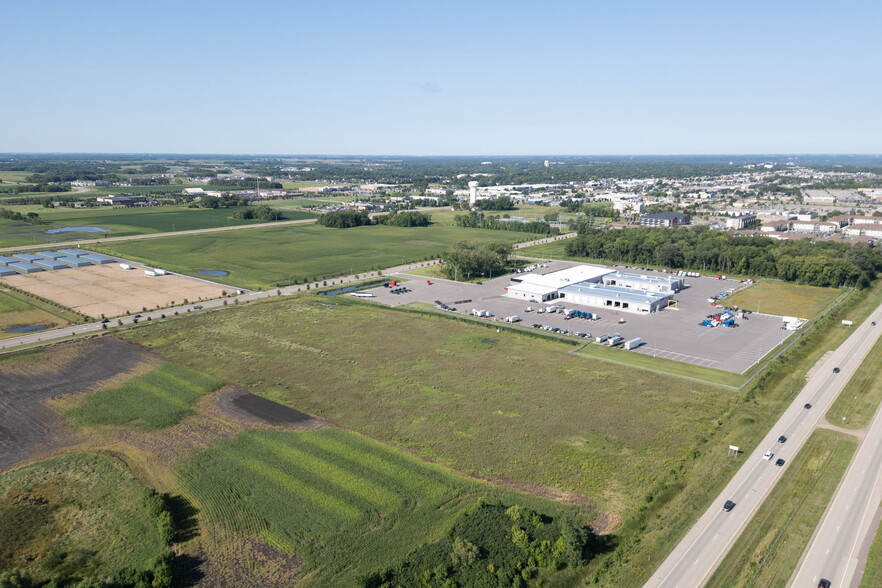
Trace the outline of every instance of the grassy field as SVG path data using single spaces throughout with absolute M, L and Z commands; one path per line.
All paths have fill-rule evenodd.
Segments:
M 394 565 L 414 547 L 441 537 L 459 516 L 483 500 L 499 500 L 509 504 L 525 504 L 542 512 L 573 511 L 569 507 L 499 489 L 492 485 L 465 478 L 371 440 L 340 429 L 329 428 L 309 433 L 252 431 L 220 443 L 193 458 L 179 474 L 206 518 L 228 531 L 241 535 L 258 535 L 277 548 L 304 558 L 305 585 L 354 586 L 358 577 Z
M 708 585 L 724 587 L 749 586 L 784 586 L 790 578 L 857 446 L 857 440 L 852 436 L 828 430 L 816 430 L 808 440 L 744 531 L 710 580 Z M 770 462 L 765 466 L 771 469 L 776 467 Z
M 882 401 L 882 376 L 879 371 L 879 367 L 882 363 L 882 339 L 874 345 L 856 372 L 851 378 L 826 415 L 827 422 L 852 429 L 860 429 L 866 427 L 872 419 Z
M 876 536 L 867 557 L 866 564 L 860 584 L 860 588 L 875 588 L 882 585 L 882 526 L 877 531 Z
M 63 411 L 66 417 L 76 426 L 98 426 L 102 425 L 125 426 L 145 431 L 167 427 L 175 424 L 191 412 L 192 405 L 198 398 L 219 388 L 222 382 L 193 370 L 166 362 L 145 374 L 133 377 L 120 386 L 101 390 L 80 399 L 78 405 Z
M 476 229 L 467 229 L 441 225 L 408 228 L 378 225 L 344 229 L 335 229 L 315 226 L 291 226 L 174 237 L 144 241 L 110 243 L 92 249 L 159 266 L 180 273 L 195 275 L 195 269 L 216 269 L 229 271 L 231 275 L 223 280 L 232 285 L 254 289 L 271 288 L 275 286 L 364 272 L 438 256 L 451 245 L 459 241 L 497 241 L 514 242 L 536 238 L 534 234 Z
M 835 288 L 825 288 L 792 284 L 776 281 L 764 280 L 725 299 L 725 305 L 780 316 L 794 316 L 806 319 L 813 318 L 826 308 L 842 294 L 842 290 Z
M 146 207 L 140 208 L 101 207 L 74 209 L 70 208 L 45 209 L 41 206 L 14 206 L 8 207 L 21 213 L 36 212 L 48 224 L 36 225 L 0 220 L 0 247 L 9 247 L 39 243 L 47 243 L 105 236 L 124 236 L 230 226 L 257 224 L 264 221 L 232 219 L 234 209 L 208 209 L 179 206 Z M 108 229 L 110 233 L 68 233 L 46 234 L 47 230 L 69 226 L 96 226 Z M 314 217 L 313 213 L 285 210 L 285 220 L 294 220 Z
M 18 327 L 47 325 L 51 328 L 66 325 L 70 322 L 82 318 L 72 312 L 58 308 L 20 292 L 0 291 L 0 339 L 19 336 L 19 333 L 7 333 L 9 329 Z M 0 288 L 4 287 L 0 283 Z
M 394 444 L 475 475 L 533 482 L 590 496 L 601 509 L 628 517 L 670 468 L 689 461 L 696 447 L 717 428 L 715 424 L 739 399 L 720 388 L 566 354 L 573 345 L 418 314 L 398 312 L 344 298 L 324 299 L 308 297 L 230 310 L 207 319 L 192 317 L 124 335 L 177 361 L 226 381 L 235 381 L 268 398 Z
M 110 457 L 93 454 L 68 454 L 0 474 L 0 571 L 13 568 L 26 569 L 39 582 L 56 576 L 73 577 L 80 576 L 107 577 L 126 567 L 142 570 L 150 568 L 154 559 L 166 550 L 155 520 L 144 504 L 144 488 L 121 463 Z

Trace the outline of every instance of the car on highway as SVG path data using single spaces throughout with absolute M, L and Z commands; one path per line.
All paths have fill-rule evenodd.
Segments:
M 821 579 L 818 585 L 818 588 L 829 588 L 831 587 L 831 583 L 829 580 L 825 579 Z
M 785 460 L 781 458 L 780 458 L 776 460 L 775 465 L 779 467 L 783 466 L 785 464 Z
M 735 507 L 736 503 L 735 503 L 731 500 L 727 500 L 724 504 L 723 509 L 726 513 L 730 511 Z
M 840 368 L 838 367 L 834 367 L 833 369 L 833 373 L 838 373 L 840 372 Z
M 778 442 L 780 443 L 784 443 L 787 441 L 787 437 L 783 435 L 781 435 L 780 437 L 779 435 Z
M 810 409 L 812 408 L 812 404 L 808 403 L 807 402 L 804 406 L 804 409 Z
M 771 460 L 774 454 L 770 451 L 768 451 L 763 454 L 763 460 Z
M 192 308 L 195 310 L 199 310 L 203 308 L 203 306 L 201 305 L 196 305 Z
M 132 318 L 141 318 L 142 316 L 141 314 L 137 314 Z

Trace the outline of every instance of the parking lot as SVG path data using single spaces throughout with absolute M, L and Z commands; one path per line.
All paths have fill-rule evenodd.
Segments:
M 500 321 L 515 314 L 522 319 L 518 324 L 527 328 L 539 324 L 568 331 L 588 333 L 593 338 L 600 335 L 618 333 L 626 340 L 638 337 L 646 344 L 631 351 L 736 373 L 743 373 L 792 333 L 782 329 L 781 317 L 753 313 L 743 319 L 736 318 L 737 327 L 703 327 L 699 325 L 709 314 L 721 312 L 708 302 L 708 298 L 730 289 L 744 287 L 736 280 L 719 280 L 710 277 L 686 278 L 686 288 L 673 297 L 678 305 L 653 314 L 636 314 L 608 309 L 566 304 L 566 299 L 540 303 L 528 303 L 503 296 L 511 276 L 487 280 L 480 284 L 468 284 L 438 279 L 429 280 L 420 276 L 400 274 L 389 279 L 401 278 L 407 291 L 393 295 L 390 288 L 378 287 L 365 291 L 376 296 L 372 300 L 392 306 L 421 302 L 432 304 L 436 300 L 455 308 L 457 314 L 469 314 L 473 309 L 489 311 L 493 316 L 479 320 Z M 551 306 L 577 309 L 599 314 L 599 320 L 576 318 L 567 319 L 564 314 L 539 312 Z M 577 265 L 571 262 L 555 261 L 536 271 L 546 273 Z M 666 275 L 659 272 L 612 266 L 623 271 L 651 275 Z

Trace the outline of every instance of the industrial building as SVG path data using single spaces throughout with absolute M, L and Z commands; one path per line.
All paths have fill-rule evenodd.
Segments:
M 4 266 L 0 266 L 0 277 L 15 275 L 18 273 L 15 270 L 10 268 L 3 265 Z
M 62 249 L 58 251 L 41 251 L 36 254 L 24 253 L 15 254 L 11 257 L 0 256 L 0 267 L 11 268 L 14 273 L 32 273 L 44 270 L 55 270 L 66 269 L 70 267 L 87 267 L 93 265 L 102 265 L 116 262 L 113 258 L 88 251 L 79 249 Z M 12 275 L 8 271 L 0 275 Z
M 70 257 L 78 257 L 86 254 L 90 252 L 79 249 L 59 249 L 58 252 Z
M 691 216 L 685 213 L 673 212 L 662 212 L 660 213 L 648 214 L 641 217 L 641 226 L 666 227 L 672 227 L 689 225 L 691 221 Z
M 57 260 L 44 258 L 44 259 L 33 260 L 33 264 L 44 269 L 49 270 L 54 270 L 65 269 L 69 268 L 69 266 Z
M 6 266 L 15 270 L 19 273 L 26 274 L 35 273 L 43 270 L 43 268 L 37 266 L 23 261 L 17 261 L 19 262 L 10 263 Z
M 40 256 L 31 254 L 23 253 L 18 254 L 14 254 L 12 257 L 18 261 L 22 261 L 28 263 L 33 263 L 34 261 L 38 261 L 44 259 Z
M 614 271 L 608 268 L 586 265 L 580 265 L 547 274 L 514 274 L 506 291 L 506 296 L 533 302 L 547 302 L 558 299 L 564 299 L 575 304 L 640 313 L 651 313 L 663 308 L 676 292 L 685 287 L 684 278 L 676 276 L 651 276 Z
M 41 251 L 36 254 L 48 259 L 57 259 L 61 257 L 65 257 L 64 253 L 49 251 Z
M 10 257 L 0 256 L 0 264 L 5 265 L 9 265 L 7 264 L 18 262 L 19 260 Z
M 94 253 L 87 253 L 79 257 L 80 259 L 84 259 L 94 264 L 100 265 L 105 264 L 113 263 L 116 261 L 114 259 L 106 256 Z
M 86 267 L 92 265 L 92 263 L 85 259 L 76 257 L 62 257 L 57 260 L 66 264 L 71 267 Z

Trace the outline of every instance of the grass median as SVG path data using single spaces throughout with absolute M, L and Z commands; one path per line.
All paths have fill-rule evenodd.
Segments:
M 861 429 L 867 426 L 876 412 L 882 399 L 882 376 L 878 370 L 879 365 L 882 364 L 882 338 L 873 347 L 854 375 L 840 394 L 826 415 L 827 421 L 836 425 L 851 429 Z

